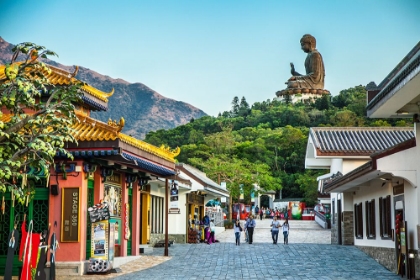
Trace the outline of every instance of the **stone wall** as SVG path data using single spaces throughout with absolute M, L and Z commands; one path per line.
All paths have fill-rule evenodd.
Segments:
M 395 273 L 397 273 L 397 263 L 395 249 L 391 248 L 372 247 L 366 246 L 355 246 L 365 253 L 374 259 L 379 263 L 389 270 Z
M 337 213 L 332 213 L 331 221 L 334 221 L 336 222 L 334 223 L 331 222 L 331 244 L 339 245 L 338 244 L 338 234 Z
M 354 232 L 353 215 L 353 211 L 344 211 L 342 212 L 343 218 L 341 223 L 342 237 L 342 244 L 345 245 L 354 245 Z
M 343 211 L 342 213 L 343 219 L 341 222 L 342 245 L 354 245 L 354 236 L 353 215 L 353 211 Z M 331 222 L 331 244 L 337 244 L 338 246 L 338 220 L 337 213 L 334 213 L 335 217 L 333 217 L 335 222 L 333 225 Z
M 176 243 L 185 244 L 186 242 L 186 235 L 184 234 L 168 234 L 168 239 L 169 241 L 173 241 Z M 153 246 L 160 241 L 165 240 L 165 234 L 151 234 L 150 236 L 150 240 L 149 245 L 152 246 Z

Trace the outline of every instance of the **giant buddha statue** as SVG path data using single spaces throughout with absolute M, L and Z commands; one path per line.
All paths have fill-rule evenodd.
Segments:
M 322 56 L 321 55 L 316 48 L 316 39 L 311 35 L 305 34 L 300 41 L 302 50 L 308 54 L 305 61 L 305 68 L 306 74 L 301 74 L 296 71 L 293 63 L 290 63 L 292 77 L 286 82 L 287 88 L 276 93 L 279 97 L 283 95 L 298 94 L 329 94 L 329 91 L 324 89 L 324 84 L 325 70 Z

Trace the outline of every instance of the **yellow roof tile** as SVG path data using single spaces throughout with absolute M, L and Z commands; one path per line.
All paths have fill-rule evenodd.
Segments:
M 70 82 L 79 81 L 73 77 L 76 74 L 78 67 L 74 73 L 70 73 L 62 69 L 50 65 L 46 65 L 52 70 L 49 74 L 45 70 L 43 73 L 45 76 L 52 84 L 57 85 L 69 84 Z M 113 95 L 114 89 L 108 93 L 101 91 L 87 84 L 82 86 L 82 90 L 87 93 L 105 102 L 108 102 L 108 98 Z M 5 69 L 5 65 L 0 65 L 0 79 L 6 78 L 4 71 Z M 16 63 L 21 65 L 21 62 Z

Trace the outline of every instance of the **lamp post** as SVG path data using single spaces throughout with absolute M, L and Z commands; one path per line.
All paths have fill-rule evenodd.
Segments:
M 165 243 L 164 256 L 168 256 L 168 211 L 169 213 L 168 204 L 168 191 L 169 187 L 168 183 L 168 179 L 166 177 L 165 182 Z

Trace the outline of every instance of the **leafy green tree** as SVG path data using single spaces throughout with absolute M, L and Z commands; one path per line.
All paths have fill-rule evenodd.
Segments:
M 234 116 L 238 116 L 240 106 L 239 103 L 239 98 L 236 96 L 235 96 L 232 101 L 231 105 L 232 105 L 231 115 Z
M 390 124 L 385 120 L 378 119 L 380 120 L 377 120 L 371 123 L 371 126 L 376 127 L 389 127 L 392 125 Z
M 235 157 L 230 157 L 226 155 L 220 155 L 216 156 L 213 156 L 207 160 L 204 160 L 196 158 L 190 158 L 189 162 L 195 166 L 199 166 L 206 174 L 211 179 L 218 182 L 225 182 L 230 195 L 231 201 L 238 201 L 242 191 L 246 202 L 250 202 L 252 192 L 257 193 L 256 186 L 257 184 L 263 190 L 281 189 L 281 181 L 277 178 L 271 176 L 268 165 L 262 164 L 252 163 L 248 161 L 239 159 Z M 231 221 L 231 212 L 229 218 Z
M 304 202 L 305 200 L 307 206 L 310 207 L 314 206 L 316 204 L 318 197 L 318 183 L 316 179 L 316 177 L 320 175 L 318 172 L 314 172 L 313 170 L 306 170 L 305 173 L 297 175 L 296 182 L 298 184 L 304 195 Z
M 242 97 L 241 101 L 239 106 L 238 115 L 241 116 L 245 117 L 249 115 L 250 111 L 250 108 L 248 102 L 247 102 L 245 97 Z
M 76 141 L 72 134 L 72 126 L 77 121 L 73 103 L 81 101 L 80 83 L 72 83 L 55 86 L 46 78 L 45 74 L 51 71 L 48 66 L 37 59 L 57 54 L 41 46 L 31 43 L 20 43 L 12 49 L 14 53 L 10 64 L 5 64 L 5 78 L 0 80 L 0 105 L 1 109 L 0 118 L 0 192 L 10 191 L 15 199 L 22 204 L 31 200 L 34 194 L 34 190 L 28 183 L 28 179 L 40 180 L 36 175 L 26 175 L 31 168 L 43 168 L 48 177 L 50 167 L 54 161 L 54 157 L 57 151 L 61 152 L 72 158 L 64 148 L 64 143 Z M 23 54 L 26 58 L 21 62 L 16 62 L 16 58 Z

